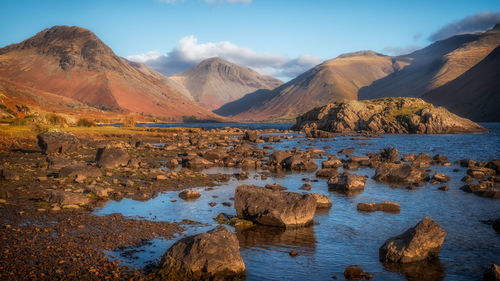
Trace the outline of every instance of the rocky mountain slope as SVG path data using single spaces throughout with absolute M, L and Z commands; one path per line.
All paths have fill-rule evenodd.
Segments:
M 369 85 L 374 81 L 386 76 L 403 67 L 407 64 L 404 60 L 399 60 L 370 51 L 365 51 L 342 55 L 334 59 L 326 61 L 304 73 L 296 78 L 264 95 L 253 96 L 255 103 L 242 108 L 243 99 L 226 105 L 216 112 L 220 114 L 230 113 L 232 117 L 243 120 L 289 120 L 315 107 L 341 99 L 357 99 L 358 90 L 362 87 Z
M 292 129 L 309 131 L 314 130 L 318 130 L 339 133 L 359 133 L 378 134 L 382 133 L 399 134 L 440 134 L 459 133 L 488 132 L 485 128 L 467 119 L 458 116 L 441 107 L 436 107 L 418 98 L 382 98 L 382 99 L 358 101 L 354 100 L 344 100 L 322 106 L 314 109 L 298 117 L 296 123 Z
M 159 73 L 152 75 L 134 66 L 124 59 L 119 57 L 94 34 L 89 30 L 74 26 L 57 26 L 44 30 L 20 43 L 11 45 L 0 49 L 0 77 L 4 80 L 38 90 L 72 99 L 93 107 L 115 111 L 126 112 L 136 112 L 140 114 L 162 117 L 172 120 L 177 120 L 183 116 L 188 115 L 203 119 L 213 119 L 218 117 L 186 97 L 165 82 L 163 78 L 159 78 Z
M 500 100 L 500 46 L 492 51 L 488 56 L 479 63 L 452 81 L 425 94 L 422 98 L 431 103 L 445 107 L 455 114 L 478 121 L 500 122 L 500 112 L 499 108 Z
M 261 75 L 255 71 L 249 68 L 240 66 L 222 59 L 215 57 L 203 61 L 194 67 L 181 74 L 169 77 L 172 80 L 185 87 L 195 101 L 199 102 L 203 107 L 212 110 L 217 109 L 227 103 L 238 99 L 249 93 L 262 89 L 273 89 L 281 85 L 281 81 L 272 77 Z
M 385 97 L 396 97 L 400 96 L 411 97 L 418 97 L 424 95 L 429 91 L 441 86 L 451 81 L 464 73 L 482 60 L 498 46 L 500 45 L 500 25 L 496 25 L 492 30 L 479 34 L 467 34 L 454 36 L 444 40 L 438 41 L 425 48 L 396 58 L 410 62 L 408 66 L 385 77 L 364 88 L 359 91 L 359 99 L 369 99 Z

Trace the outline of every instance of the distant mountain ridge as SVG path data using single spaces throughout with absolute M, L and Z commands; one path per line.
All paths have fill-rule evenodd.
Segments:
M 204 60 L 197 65 L 181 74 L 168 77 L 182 86 L 191 94 L 192 98 L 206 108 L 212 110 L 216 109 L 227 103 L 238 99 L 249 93 L 263 89 L 273 89 L 284 83 L 279 80 L 269 76 L 261 75 L 252 69 L 235 64 L 217 57 Z
M 90 106 L 117 111 L 135 112 L 140 114 L 178 120 L 184 116 L 191 115 L 201 119 L 215 119 L 220 117 L 201 107 L 195 102 L 186 97 L 167 82 L 168 78 L 150 69 L 147 71 L 118 56 L 93 33 L 86 29 L 74 26 L 55 26 L 44 30 L 32 37 L 20 43 L 10 45 L 0 49 L 0 78 L 35 89 L 70 98 L 84 103 Z

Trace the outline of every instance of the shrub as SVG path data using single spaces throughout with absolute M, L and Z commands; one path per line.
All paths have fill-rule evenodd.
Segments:
M 82 118 L 77 121 L 77 126 L 80 127 L 92 127 L 96 126 L 96 124 L 93 120 Z
M 128 116 L 123 119 L 122 120 L 122 126 L 125 127 L 135 127 L 135 121 L 133 117 Z
M 45 116 L 45 119 L 48 125 L 63 126 L 67 125 L 67 122 L 65 118 L 59 115 L 55 114 L 49 114 Z

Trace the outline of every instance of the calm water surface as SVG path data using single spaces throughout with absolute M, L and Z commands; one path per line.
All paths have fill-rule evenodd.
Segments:
M 356 263 L 366 271 L 374 274 L 376 280 L 481 280 L 484 269 L 491 263 L 500 264 L 500 237 L 486 221 L 500 217 L 500 200 L 487 199 L 463 192 L 459 189 L 462 184 L 460 180 L 467 170 L 454 164 L 450 167 L 430 167 L 451 176 L 448 192 L 437 190 L 438 186 L 429 184 L 416 190 L 408 190 L 403 187 L 393 188 L 373 181 L 374 170 L 366 168 L 354 173 L 370 176 L 363 192 L 353 196 L 329 192 L 326 181 L 311 182 L 311 191 L 328 195 L 333 203 L 332 209 L 315 214 L 316 226 L 292 230 L 285 230 L 261 226 L 240 231 L 234 229 L 240 242 L 241 252 L 247 268 L 247 280 L 331 280 L 335 274 L 342 281 L 345 267 Z M 291 191 L 302 192 L 298 188 L 304 183 L 303 178 L 315 179 L 314 173 L 294 173 L 281 177 L 271 177 L 262 181 L 258 172 L 252 174 L 248 180 L 238 181 L 234 179 L 209 191 L 206 187 L 195 188 L 203 195 L 196 201 L 184 201 L 179 199 L 176 191 L 166 192 L 146 202 L 124 199 L 119 202 L 111 201 L 94 213 L 100 215 L 119 213 L 132 217 L 171 222 L 187 219 L 205 223 L 201 226 L 189 226 L 186 235 L 205 231 L 217 226 L 212 219 L 219 213 L 235 214 L 234 207 L 226 207 L 221 204 L 234 196 L 234 188 L 240 184 L 255 184 L 263 186 L 268 183 L 278 183 Z M 311 146 L 335 154 L 344 147 L 355 147 L 354 156 L 369 152 L 377 152 L 388 146 L 396 147 L 402 153 L 426 153 L 432 155 L 439 153 L 447 156 L 451 162 L 466 158 L 485 161 L 500 157 L 500 124 L 482 124 L 492 132 L 488 134 L 441 135 L 388 135 L 368 140 L 352 140 L 349 136 L 323 142 L 319 140 L 302 142 L 298 139 L 273 144 L 276 149 L 306 148 Z M 383 266 L 378 260 L 378 250 L 387 238 L 397 235 L 415 224 L 425 216 L 429 216 L 440 224 L 448 233 L 440 253 L 439 260 L 429 264 L 417 264 L 396 268 Z M 175 240 L 155 240 L 124 255 L 125 250 L 108 253 L 125 264 L 140 267 L 157 260 Z M 388 200 L 398 202 L 401 206 L 400 214 L 374 213 L 360 213 L 355 209 L 358 202 L 380 202 Z M 236 173 L 239 169 L 227 169 L 215 168 L 205 171 L 209 173 Z M 293 258 L 287 254 L 292 248 L 301 254 Z M 217 202 L 216 207 L 210 207 L 209 202 Z M 315 159 L 320 163 L 323 159 Z

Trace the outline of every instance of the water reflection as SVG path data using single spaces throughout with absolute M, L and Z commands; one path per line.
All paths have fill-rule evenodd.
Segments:
M 252 247 L 268 248 L 273 247 L 286 249 L 290 248 L 290 246 L 303 248 L 302 251 L 313 254 L 316 246 L 316 238 L 313 226 L 299 228 L 289 229 L 267 226 L 258 225 L 250 228 L 236 228 L 236 234 L 242 248 L 254 248 Z
M 406 264 L 390 263 L 382 263 L 385 269 L 391 272 L 398 272 L 405 276 L 408 281 L 419 281 L 423 280 L 430 281 L 440 281 L 444 280 L 445 276 L 445 270 L 443 265 L 439 259 L 432 259 L 434 260 L 411 263 Z

